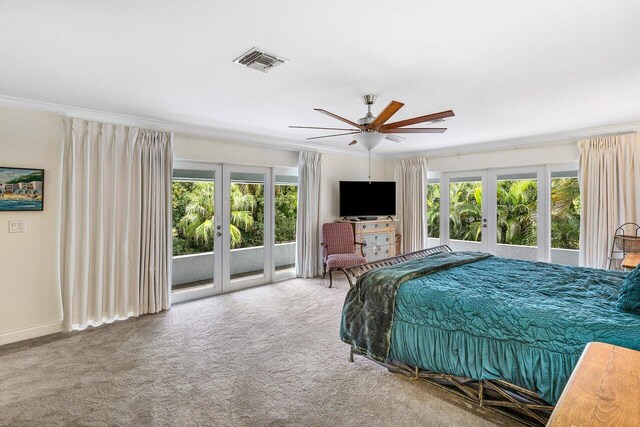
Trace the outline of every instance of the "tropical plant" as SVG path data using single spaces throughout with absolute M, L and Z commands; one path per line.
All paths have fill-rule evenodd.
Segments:
M 172 189 L 173 203 L 172 217 L 173 225 L 173 256 L 213 251 L 214 215 L 215 210 L 213 200 L 214 184 L 209 182 L 174 181 Z M 238 183 L 232 183 L 230 195 L 231 211 L 231 224 L 230 229 L 231 245 L 234 249 L 264 245 L 264 185 L 253 183 Z M 295 234 L 297 210 L 297 185 L 275 185 L 275 243 L 295 242 Z
M 577 178 L 553 178 L 551 185 L 551 220 L 552 248 L 579 249 L 581 200 L 579 186 Z
M 499 180 L 497 184 L 497 237 L 498 243 L 517 245 L 535 246 L 537 242 L 537 180 L 515 179 L 513 180 Z M 553 178 L 551 188 L 551 230 L 553 248 L 578 249 L 579 245 L 580 219 L 580 193 L 577 178 Z M 482 182 L 451 182 L 450 187 L 450 238 L 457 240 L 480 241 L 482 230 Z M 435 238 L 439 236 L 441 184 L 432 183 L 427 186 L 427 219 L 428 237 Z
M 214 184 L 207 182 L 194 182 L 187 194 L 180 199 L 187 202 L 183 214 L 176 224 L 176 229 L 185 237 L 202 246 L 213 248 L 214 222 Z M 237 247 L 242 240 L 241 230 L 245 231 L 251 229 L 254 223 L 253 212 L 256 206 L 256 202 L 254 196 L 250 194 L 245 194 L 237 184 L 231 184 L 231 214 L 230 237 L 232 249 Z
M 430 183 L 427 187 L 427 234 L 429 238 L 439 238 L 440 236 L 440 183 Z
M 454 239 L 472 241 L 480 241 L 482 228 L 482 186 L 481 182 L 454 182 L 450 184 L 450 237 Z
M 497 239 L 498 243 L 517 245 L 534 246 L 537 244 L 537 180 L 532 180 L 524 179 L 522 180 L 502 180 L 498 181 L 497 190 Z

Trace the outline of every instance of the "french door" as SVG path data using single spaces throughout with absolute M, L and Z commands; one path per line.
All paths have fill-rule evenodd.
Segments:
M 492 253 L 502 257 L 542 261 L 549 261 L 550 218 L 549 211 L 549 186 L 548 171 L 544 166 L 512 169 L 494 169 L 442 174 L 440 185 L 440 225 L 440 241 L 455 250 L 472 250 Z
M 172 301 L 179 302 L 222 293 L 292 277 L 295 260 L 295 223 L 297 192 L 297 173 L 296 169 L 213 164 L 193 161 L 175 161 L 173 175 L 173 254 Z M 277 196 L 280 209 L 277 222 L 275 218 Z M 278 230 L 277 240 L 273 228 Z
M 444 173 L 441 178 L 441 187 L 440 204 L 441 214 L 440 229 L 441 243 L 448 245 L 455 251 L 466 250 L 488 252 L 489 242 L 488 226 L 489 227 L 486 190 L 488 181 L 487 171 L 470 171 L 472 172 Z
M 270 168 L 244 166 L 224 165 L 223 196 L 223 210 L 221 231 L 223 244 L 223 291 L 231 291 L 269 282 L 273 279 L 272 273 L 273 219 L 272 199 L 273 195 L 273 182 Z M 251 230 L 250 241 L 247 241 L 247 235 Z

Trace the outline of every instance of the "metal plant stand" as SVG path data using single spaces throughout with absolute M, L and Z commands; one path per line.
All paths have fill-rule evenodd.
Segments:
M 623 269 L 621 265 L 622 261 L 628 253 L 640 253 L 640 225 L 630 222 L 622 225 L 616 229 L 609 258 L 608 269 L 621 270 Z M 630 233 L 626 234 L 625 230 L 630 230 Z

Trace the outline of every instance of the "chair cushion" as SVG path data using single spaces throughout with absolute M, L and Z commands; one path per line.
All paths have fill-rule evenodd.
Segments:
M 623 285 L 620 291 L 617 303 L 617 307 L 619 310 L 633 313 L 640 314 L 640 265 L 626 276 L 623 282 Z
M 356 254 L 336 254 L 332 255 L 328 255 L 326 259 L 326 263 L 327 267 L 332 268 L 342 268 L 351 267 L 363 264 L 367 262 L 366 258 Z
M 325 247 L 325 254 L 329 255 L 334 254 L 351 254 L 355 253 L 353 227 L 348 223 L 324 223 L 322 229 L 322 236 Z

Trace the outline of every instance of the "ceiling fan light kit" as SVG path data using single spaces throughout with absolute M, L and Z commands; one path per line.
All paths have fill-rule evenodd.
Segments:
M 334 130 L 348 131 L 341 133 L 307 138 L 307 140 L 321 139 L 341 136 L 354 135 L 348 146 L 359 144 L 369 152 L 369 181 L 371 181 L 371 151 L 377 147 L 384 138 L 397 143 L 402 142 L 405 138 L 394 134 L 399 133 L 411 134 L 418 133 L 444 133 L 447 128 L 406 128 L 409 126 L 421 123 L 441 122 L 446 118 L 455 116 L 453 110 L 448 110 L 391 123 L 386 123 L 404 104 L 393 99 L 376 117 L 371 113 L 371 106 L 376 102 L 376 96 L 371 93 L 362 97 L 363 102 L 367 107 L 367 114 L 355 122 L 325 110 L 317 108 L 314 110 L 340 121 L 353 128 L 338 128 L 303 126 L 288 126 L 292 128 L 327 130 Z
M 395 100 L 390 102 L 376 117 L 371 111 L 371 106 L 376 102 L 376 95 L 369 94 L 362 97 L 363 102 L 367 107 L 366 115 L 355 122 L 323 109 L 315 108 L 314 110 L 340 121 L 352 127 L 350 128 L 323 127 L 309 126 L 289 126 L 289 128 L 346 131 L 342 133 L 311 137 L 306 140 L 321 139 L 349 135 L 355 135 L 349 145 L 359 144 L 369 151 L 373 150 L 384 138 L 394 142 L 401 142 L 406 138 L 394 134 L 401 133 L 411 134 L 418 133 L 444 133 L 447 128 L 406 128 L 409 126 L 421 123 L 441 122 L 446 118 L 455 116 L 452 110 L 444 111 L 391 123 L 386 122 L 405 105 Z

